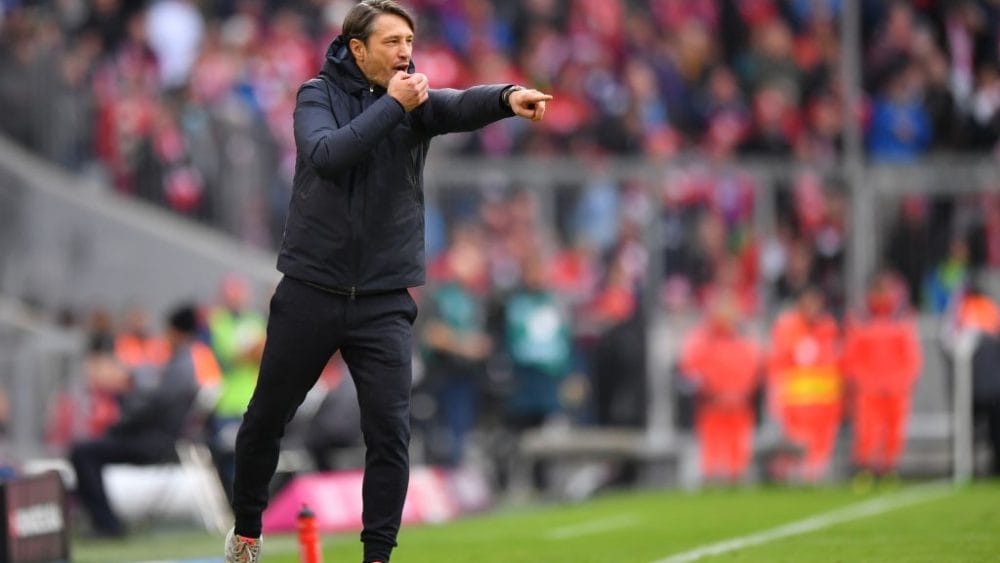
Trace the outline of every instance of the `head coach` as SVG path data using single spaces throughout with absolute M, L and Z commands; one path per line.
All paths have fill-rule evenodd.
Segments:
M 437 135 L 476 129 L 512 115 L 541 121 L 551 96 L 515 85 L 480 85 L 465 90 L 431 89 L 428 77 L 415 71 L 412 56 L 415 28 L 412 16 L 393 0 L 364 0 L 347 12 L 340 35 L 330 44 L 321 73 L 301 86 L 293 115 L 297 157 L 292 196 L 277 268 L 284 274 L 271 301 L 266 341 L 257 386 L 238 432 L 233 497 L 235 524 L 226 541 L 226 563 L 258 561 L 261 547 L 261 518 L 268 501 L 268 485 L 274 473 L 285 426 L 335 351 L 340 350 L 356 385 L 366 448 L 361 539 L 365 562 L 387 562 L 396 543 L 409 476 L 408 458 L 412 328 L 418 309 L 406 289 L 425 283 L 423 169 L 431 139 Z

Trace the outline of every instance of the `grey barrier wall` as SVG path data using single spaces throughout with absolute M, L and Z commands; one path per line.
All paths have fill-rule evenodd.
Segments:
M 47 451 L 45 444 L 45 432 L 54 414 L 55 400 L 60 396 L 82 398 L 84 381 L 82 376 L 85 342 L 82 334 L 76 331 L 64 330 L 35 318 L 29 310 L 14 300 L 0 298 L 0 386 L 6 395 L 9 419 L 6 440 L 0 441 L 0 463 L 17 463 L 37 457 L 63 453 Z M 83 422 L 77 417 L 72 423 L 77 428 Z
M 220 281 L 229 272 L 240 272 L 254 285 L 258 299 L 266 299 L 278 279 L 272 253 L 244 245 L 211 229 L 180 219 L 161 209 L 124 198 L 45 164 L 6 140 L 0 139 L 0 293 L 35 302 L 53 311 L 65 307 L 90 308 L 97 304 L 114 309 L 140 302 L 156 315 L 182 300 L 213 301 Z

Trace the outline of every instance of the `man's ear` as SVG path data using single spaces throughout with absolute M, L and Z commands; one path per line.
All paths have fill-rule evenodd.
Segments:
M 349 41 L 349 48 L 358 63 L 364 62 L 365 46 L 364 42 L 359 39 L 355 38 L 351 38 Z

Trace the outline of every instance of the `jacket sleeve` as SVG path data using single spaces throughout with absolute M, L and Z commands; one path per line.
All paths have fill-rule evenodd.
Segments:
M 301 158 L 315 169 L 320 177 L 328 179 L 353 167 L 404 118 L 405 113 L 401 105 L 387 94 L 383 96 L 344 126 L 338 125 L 331 107 L 331 99 L 323 82 L 309 81 L 300 88 L 294 113 L 294 132 L 297 149 Z
M 415 111 L 420 124 L 428 135 L 432 136 L 455 132 L 473 131 L 498 120 L 515 115 L 510 109 L 500 103 L 500 94 L 508 86 L 507 84 L 473 86 L 466 90 L 444 89 L 430 89 L 428 101 Z

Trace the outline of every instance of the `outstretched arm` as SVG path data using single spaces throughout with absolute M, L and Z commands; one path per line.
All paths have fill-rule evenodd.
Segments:
M 517 115 L 539 121 L 544 114 L 546 101 L 552 97 L 535 90 L 522 89 L 510 92 L 506 97 L 502 95 L 512 85 L 479 85 L 465 90 L 445 89 L 431 89 L 428 100 L 416 113 L 423 128 L 431 136 L 455 132 L 472 131 L 504 118 Z

